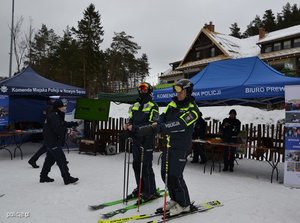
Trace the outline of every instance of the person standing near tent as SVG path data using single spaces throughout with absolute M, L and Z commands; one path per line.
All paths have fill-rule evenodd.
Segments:
M 196 122 L 195 127 L 194 125 L 193 139 L 203 139 L 204 141 L 206 133 L 207 125 L 206 121 L 203 119 L 202 114 L 200 111 L 200 115 Z M 191 162 L 192 163 L 198 163 L 199 161 L 199 155 L 201 160 L 200 163 L 201 164 L 207 163 L 206 162 L 207 160 L 206 155 L 204 149 L 204 145 L 200 143 L 193 143 L 192 147 L 193 153 L 193 158 Z
M 39 167 L 36 163 L 40 156 L 47 152 L 47 149 L 45 145 L 43 144 L 38 151 L 36 151 L 32 157 L 28 160 L 28 163 L 34 168 L 39 168 Z M 44 117 L 47 117 L 49 113 L 53 110 L 53 104 L 55 100 L 54 100 L 50 98 L 49 99 L 47 102 L 47 105 L 46 110 L 42 113 L 46 116 Z
M 152 86 L 148 83 L 144 82 L 138 85 L 138 89 L 139 97 L 137 100 L 129 110 L 129 122 L 123 125 L 124 130 L 128 130 L 130 132 L 133 139 L 133 146 L 132 150 L 133 154 L 133 168 L 135 176 L 137 186 L 129 196 L 137 197 L 140 190 L 142 197 L 142 202 L 148 201 L 157 197 L 155 177 L 152 166 L 153 154 L 155 143 L 155 133 L 145 136 L 141 136 L 139 133 L 139 127 L 150 124 L 158 120 L 159 115 L 158 108 L 157 104 L 153 100 L 151 95 L 153 90 Z M 140 176 L 141 178 L 141 186 L 140 183 Z
M 64 119 L 65 115 L 66 107 L 61 100 L 56 100 L 53 104 L 53 110 L 47 115 L 43 130 L 44 142 L 47 152 L 45 160 L 40 174 L 40 183 L 49 182 L 53 182 L 54 180 L 48 176 L 52 166 L 56 162 L 60 170 L 65 185 L 77 182 L 80 179 L 75 178 L 70 175 L 66 160 L 65 155 L 62 149 L 64 143 L 65 137 L 67 130 L 67 125 L 71 127 L 71 126 L 78 126 L 78 122 L 66 122 Z
M 229 113 L 229 117 L 224 119 L 220 127 L 220 130 L 222 134 L 222 138 L 224 142 L 229 143 L 236 143 L 237 141 L 237 137 L 240 131 L 241 123 L 236 117 L 237 113 L 235 109 L 231 109 Z M 228 171 L 228 167 L 231 173 L 232 172 L 233 172 L 235 153 L 236 153 L 236 147 L 226 146 L 224 148 L 223 154 L 224 166 L 223 171 Z
M 151 127 L 156 128 L 164 134 L 166 139 L 166 147 L 163 151 L 161 169 L 162 178 L 168 189 L 170 200 L 163 206 L 166 208 L 158 208 L 157 211 L 161 212 L 164 210 L 168 211 L 171 216 L 177 215 L 183 212 L 190 212 L 194 207 L 191 203 L 187 186 L 183 177 L 183 173 L 192 144 L 192 138 L 194 125 L 201 114 L 192 96 L 193 84 L 189 79 L 180 79 L 173 87 L 173 91 L 176 92 L 176 96 L 172 100 L 167 106 L 164 111 L 160 116 L 159 123 L 154 123 Z

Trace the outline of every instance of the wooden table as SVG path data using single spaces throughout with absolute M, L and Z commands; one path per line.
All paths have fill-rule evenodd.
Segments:
M 12 137 L 12 134 L 7 132 L 0 132 L 0 150 L 5 150 L 9 152 L 9 153 L 12 161 L 13 157 L 11 151 L 7 148 L 9 144 L 8 142 L 7 144 L 7 139 L 11 139 L 9 138 Z
M 251 154 L 252 156 L 253 157 L 257 159 L 262 158 L 271 166 L 271 171 L 270 178 L 271 184 L 273 181 L 274 173 L 276 173 L 276 179 L 278 182 L 278 177 L 279 173 L 278 169 L 279 159 L 280 154 L 281 154 L 285 153 L 283 148 L 271 148 L 254 146 L 249 148 L 253 148 L 257 151 L 257 155 L 255 154 Z M 221 138 L 210 138 L 212 139 L 203 140 L 199 139 L 195 140 L 193 140 L 193 143 L 201 143 L 207 145 L 209 145 L 212 152 L 212 163 L 210 173 L 211 174 L 214 169 L 216 154 L 216 148 L 221 149 L 226 146 L 227 147 L 239 147 L 245 145 L 243 144 L 238 144 L 224 143 Z M 270 153 L 270 157 L 267 157 L 267 151 L 271 152 Z M 219 164 L 219 171 L 221 171 L 220 162 Z M 205 171 L 206 164 L 204 167 L 204 173 Z
M 14 157 L 16 157 L 16 153 L 18 149 L 19 150 L 21 155 L 21 159 L 23 159 L 23 153 L 21 148 L 24 142 L 24 136 L 27 135 L 38 134 L 42 132 L 42 129 L 36 129 L 32 130 L 21 130 L 5 132 L 0 132 L 0 149 L 2 149 L 7 150 L 10 154 L 12 160 L 12 155 L 11 151 L 7 148 L 10 144 L 11 145 L 15 146 L 14 151 Z
M 217 137 L 215 138 L 210 138 L 205 140 L 199 139 L 194 140 L 191 142 L 196 143 L 200 143 L 205 145 L 210 149 L 212 157 L 211 155 L 211 158 L 212 162 L 210 170 L 210 174 L 211 174 L 215 167 L 215 162 L 217 157 L 217 150 L 219 153 L 218 152 L 219 156 L 221 153 L 221 157 L 223 157 L 223 148 L 226 147 L 239 147 L 243 145 L 244 144 L 232 143 L 225 143 L 221 138 Z M 219 172 L 221 172 L 221 163 L 219 159 Z M 204 166 L 204 174 L 206 170 L 206 167 L 207 161 Z
M 270 177 L 271 179 L 271 184 L 273 181 L 274 172 L 276 172 L 276 179 L 278 182 L 279 172 L 278 168 L 279 160 L 280 160 L 279 157 L 281 154 L 284 154 L 284 148 L 275 148 L 277 147 L 271 148 L 265 147 L 259 146 L 261 147 L 253 146 L 255 147 L 250 147 L 255 149 L 255 153 L 252 153 L 251 156 L 257 159 L 262 158 L 267 161 L 267 162 L 271 167 L 272 169 Z M 267 156 L 267 151 L 271 152 L 270 153 L 270 157 Z

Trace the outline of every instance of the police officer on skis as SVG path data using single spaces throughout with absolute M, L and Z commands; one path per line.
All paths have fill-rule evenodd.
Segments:
M 194 125 L 200 115 L 200 111 L 194 101 L 194 97 L 192 97 L 193 83 L 187 79 L 180 79 L 173 87 L 173 91 L 176 92 L 176 96 L 172 100 L 167 106 L 164 111 L 160 116 L 159 122 L 157 128 L 165 135 L 167 147 L 163 151 L 161 169 L 162 180 L 167 184 L 170 200 L 166 205 L 166 211 L 169 211 L 169 215 L 172 216 L 177 215 L 183 212 L 188 212 L 196 208 L 191 204 L 187 186 L 183 177 L 183 173 L 192 144 L 192 138 Z M 159 212 L 163 210 L 163 207 L 156 210 Z M 151 126 L 155 127 L 156 123 Z
M 137 186 L 129 196 L 137 197 L 139 190 L 139 185 L 141 188 L 142 202 L 148 201 L 157 197 L 155 177 L 152 166 L 153 155 L 153 151 L 155 146 L 155 134 L 153 131 L 150 135 L 144 136 L 139 135 L 139 127 L 149 125 L 158 120 L 159 116 L 158 107 L 156 103 L 152 99 L 152 95 L 153 88 L 148 82 L 143 82 L 138 85 L 137 89 L 139 94 L 139 98 L 137 100 L 129 110 L 129 122 L 124 125 L 124 130 L 128 130 L 130 132 L 133 139 L 133 146 L 132 150 L 133 154 L 133 168 L 135 176 Z M 139 182 L 141 175 L 142 177 L 140 186 Z M 143 166 L 141 171 L 141 162 Z

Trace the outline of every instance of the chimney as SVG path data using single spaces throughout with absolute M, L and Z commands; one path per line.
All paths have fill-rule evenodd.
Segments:
M 259 30 L 259 40 L 263 39 L 265 37 L 266 33 L 264 28 L 260 27 Z
M 209 24 L 205 24 L 204 27 L 205 28 L 212 32 L 213 32 L 215 31 L 215 27 L 211 21 L 210 20 Z

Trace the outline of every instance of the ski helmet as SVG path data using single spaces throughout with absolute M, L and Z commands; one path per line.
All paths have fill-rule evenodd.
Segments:
M 173 91 L 178 93 L 184 90 L 186 90 L 187 94 L 187 96 L 191 96 L 191 95 L 193 91 L 193 86 L 194 86 L 192 82 L 190 80 L 186 79 L 182 79 L 178 81 L 177 81 L 175 85 L 173 87 Z
M 151 94 L 153 90 L 153 88 L 150 84 L 146 82 L 144 82 L 140 83 L 137 87 L 137 91 L 138 89 L 139 94 Z

